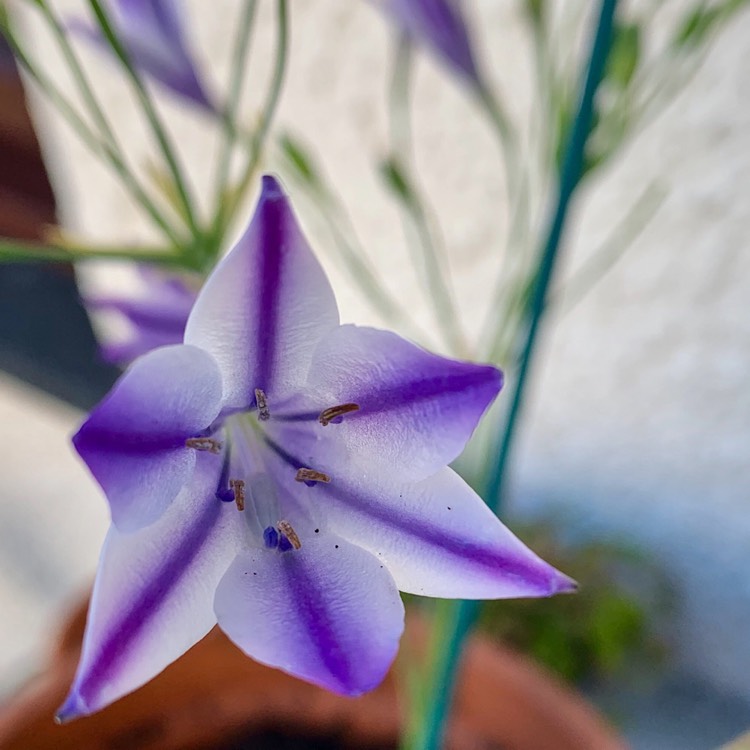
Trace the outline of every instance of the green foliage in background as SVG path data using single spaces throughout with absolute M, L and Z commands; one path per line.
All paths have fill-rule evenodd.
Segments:
M 479 623 L 484 631 L 522 650 L 567 680 L 578 682 L 614 676 L 640 664 L 648 663 L 650 669 L 662 662 L 667 655 L 665 646 L 658 634 L 658 623 L 676 607 L 675 595 L 665 577 L 649 559 L 631 547 L 615 542 L 597 541 L 567 546 L 559 542 L 559 524 L 548 520 L 524 527 L 513 526 L 519 536 L 544 558 L 565 571 L 580 583 L 580 591 L 575 595 L 536 600 L 503 600 L 483 603 Z

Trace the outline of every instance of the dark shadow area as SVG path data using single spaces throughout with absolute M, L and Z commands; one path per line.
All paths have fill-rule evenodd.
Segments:
M 253 732 L 245 734 L 240 734 L 229 742 L 218 747 L 212 746 L 209 750 L 351 750 L 354 746 L 343 739 L 332 737 L 311 738 L 282 733 L 277 730 L 269 730 L 264 732 Z M 396 750 L 396 745 L 364 745 L 359 744 L 356 746 L 362 750 Z
M 43 266 L 36 264 L 12 264 L 0 266 L 0 369 L 5 371 L 82 409 L 88 409 L 106 393 L 119 373 L 118 369 L 100 360 L 95 338 L 87 316 L 80 302 L 72 272 L 64 266 Z
M 79 299 L 71 267 L 65 264 L 11 263 L 0 265 L 0 369 L 81 408 L 89 408 L 106 392 L 117 375 L 117 369 L 99 360 L 93 332 Z M 25 241 L 41 241 L 47 228 L 55 222 L 55 202 L 34 130 L 28 114 L 22 86 L 7 49 L 0 44 L 0 236 Z

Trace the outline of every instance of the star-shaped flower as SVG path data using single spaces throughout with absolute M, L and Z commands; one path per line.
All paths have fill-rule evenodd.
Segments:
M 544 596 L 572 589 L 572 582 L 533 554 L 499 522 L 484 503 L 447 464 L 458 456 L 483 413 L 501 388 L 502 374 L 493 367 L 449 360 L 429 353 L 389 332 L 340 324 L 335 300 L 325 275 L 302 236 L 286 198 L 275 179 L 266 176 L 254 218 L 243 237 L 208 279 L 189 315 L 184 344 L 159 348 L 136 361 L 75 435 L 74 444 L 107 495 L 114 521 L 102 551 L 78 673 L 59 717 L 66 719 L 96 711 L 149 680 L 218 624 L 240 648 L 255 659 L 342 694 L 357 695 L 378 685 L 394 658 L 403 626 L 403 606 L 397 590 L 435 597 L 490 598 Z

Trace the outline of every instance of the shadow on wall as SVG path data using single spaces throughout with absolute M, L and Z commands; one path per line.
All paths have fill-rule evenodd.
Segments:
M 85 312 L 80 303 L 71 265 L 65 264 L 0 264 L 0 368 L 81 408 L 89 407 L 103 396 L 118 374 L 117 369 L 100 361 L 94 336 Z M 21 84 L 6 45 L 0 40 L 0 165 L 0 236 L 30 241 L 41 239 L 46 227 L 55 223 L 55 201 L 42 160 L 37 140 L 28 114 Z

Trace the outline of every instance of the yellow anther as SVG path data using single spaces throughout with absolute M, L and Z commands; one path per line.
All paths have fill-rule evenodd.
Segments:
M 229 487 L 233 492 L 236 505 L 239 511 L 243 511 L 245 508 L 245 481 L 238 479 L 229 479 Z
M 329 476 L 322 472 L 308 468 L 299 468 L 294 479 L 298 482 L 319 482 L 330 483 L 331 480 Z
M 335 419 L 349 413 L 354 412 L 359 410 L 359 405 L 355 403 L 347 403 L 328 408 L 322 411 L 318 418 L 321 425 L 326 426 Z
M 258 411 L 258 417 L 260 421 L 267 421 L 270 417 L 270 411 L 267 404 L 267 398 L 265 393 L 263 390 L 256 388 L 254 392 Z
M 301 547 L 300 539 L 289 522 L 285 520 L 278 521 L 277 530 L 287 538 L 295 550 L 299 550 Z
M 222 446 L 220 442 L 212 438 L 203 438 L 198 437 L 194 438 L 188 438 L 185 442 L 185 446 L 199 451 L 206 451 L 214 454 L 218 454 Z

